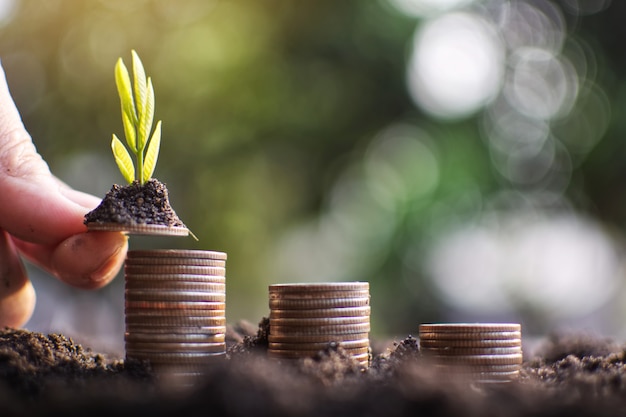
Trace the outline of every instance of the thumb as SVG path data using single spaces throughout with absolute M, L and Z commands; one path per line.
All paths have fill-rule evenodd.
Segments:
M 31 283 L 28 279 L 25 271 L 11 240 L 4 231 L 0 230 L 0 327 L 20 327 L 26 323 L 32 315 L 35 305 L 35 292 Z
M 25 129 L 8 89 L 4 72 L 0 65 L 0 193 L 3 202 L 0 206 L 0 228 L 23 240 L 41 244 L 55 244 L 74 234 L 87 231 L 82 222 L 84 214 L 90 209 L 71 200 L 60 183 L 52 176 L 46 163 L 37 152 L 30 136 Z

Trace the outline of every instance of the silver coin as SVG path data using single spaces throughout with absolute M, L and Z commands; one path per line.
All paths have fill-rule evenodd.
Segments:
M 220 260 L 197 258 L 170 258 L 148 257 L 133 257 L 131 258 L 126 258 L 125 263 L 127 265 L 176 265 L 199 266 L 222 267 L 226 267 L 226 261 Z
M 106 223 L 90 222 L 86 224 L 88 231 L 124 232 L 129 234 L 142 235 L 178 236 L 189 236 L 189 230 L 185 227 L 173 227 L 150 224 L 132 224 Z
M 126 341 L 126 350 L 127 354 L 135 354 L 137 351 L 140 354 L 144 353 L 157 352 L 168 353 L 172 352 L 185 353 L 190 353 L 201 352 L 208 353 L 223 352 L 226 350 L 226 346 L 224 342 L 218 343 L 186 343 L 168 342 L 166 343 L 132 342 Z
M 522 354 L 522 349 L 519 345 L 518 347 L 476 348 L 435 348 L 421 347 L 421 352 L 426 355 L 444 355 L 448 356 L 481 355 L 499 355 L 518 354 Z
M 521 339 L 521 332 L 507 332 L 503 331 L 503 332 L 463 333 L 445 332 L 440 333 L 422 332 L 419 333 L 419 340 L 438 340 L 440 341 L 445 340 L 463 341 L 474 340 L 504 340 Z
M 429 333 L 449 333 L 447 332 L 467 334 L 468 333 L 480 333 L 503 332 L 521 332 L 521 325 L 517 323 L 439 323 L 437 324 L 420 324 L 419 327 L 420 335 L 422 332 Z
M 153 283 L 162 281 L 173 282 L 191 282 L 210 283 L 225 284 L 226 280 L 225 276 L 217 275 L 204 275 L 182 274 L 125 274 L 125 282 L 133 281 L 138 283 L 140 282 Z
M 221 267 L 196 266 L 178 265 L 130 265 L 126 264 L 124 268 L 125 275 L 144 274 L 179 274 L 202 275 L 212 275 L 225 276 L 225 268 Z
M 338 317 L 369 317 L 371 312 L 371 307 L 365 306 L 366 307 L 344 308 L 318 309 L 310 310 L 288 310 L 274 309 L 270 310 L 270 319 L 299 318 L 315 318 Z
M 497 340 L 487 339 L 465 340 L 445 340 L 420 339 L 419 343 L 421 347 L 428 348 L 485 348 L 508 347 L 522 347 L 521 339 L 503 339 Z
M 131 310 L 147 309 L 155 311 L 162 310 L 225 310 L 225 302 L 203 302 L 197 301 L 193 302 L 179 301 L 142 301 L 126 300 L 125 305 L 126 311 Z
M 342 298 L 320 299 L 309 299 L 305 300 L 299 299 L 295 300 L 291 299 L 270 299 L 269 304 L 270 310 L 277 309 L 285 310 L 289 309 L 304 310 L 339 308 L 362 307 L 369 306 L 370 302 L 370 297 L 363 297 L 359 298 Z
M 148 360 L 153 364 L 172 364 L 181 365 L 188 364 L 190 365 L 195 364 L 200 365 L 210 363 L 215 360 L 223 358 L 225 356 L 225 352 L 208 353 L 173 353 L 171 352 L 167 353 L 145 352 L 135 351 L 131 353 L 127 353 L 125 357 L 140 360 Z
M 226 289 L 226 285 L 223 283 L 201 282 L 172 281 L 125 280 L 125 290 L 165 290 L 188 291 L 197 291 L 208 292 L 225 293 Z
M 345 298 L 365 298 L 370 296 L 369 291 L 365 290 L 366 291 L 323 291 L 299 293 L 294 292 L 280 293 L 269 293 L 269 300 L 309 300 L 322 299 Z
M 291 343 L 269 342 L 269 349 L 275 350 L 286 350 L 290 351 L 307 350 L 316 350 L 318 351 L 329 347 L 330 343 L 328 342 Z M 369 347 L 369 339 L 354 340 L 350 340 L 341 342 L 333 342 L 345 349 L 361 348 L 365 348 Z
M 356 341 L 366 339 L 368 339 L 369 334 L 367 331 L 362 333 L 340 334 L 330 335 L 326 334 L 318 335 L 277 335 L 270 333 L 267 340 L 271 343 L 323 343 L 338 342 L 340 343 L 350 341 Z
M 162 334 L 131 332 L 132 333 L 125 332 L 125 342 L 150 343 L 221 343 L 225 342 L 225 333 L 209 334 L 198 334 L 190 333 L 182 334 L 166 333 Z
M 126 332 L 130 334 L 165 334 L 178 335 L 191 334 L 220 335 L 226 333 L 226 326 L 150 326 L 130 325 L 126 324 Z
M 163 318 L 190 317 L 220 318 L 225 319 L 225 310 L 152 310 L 140 309 L 136 310 L 132 309 L 126 309 L 125 313 L 125 317 L 138 318 L 136 319 L 145 318 L 156 318 L 154 319 Z
M 315 283 L 295 283 L 275 284 L 269 285 L 269 292 L 282 293 L 296 292 L 297 293 L 324 291 L 369 291 L 369 282 L 356 282 L 337 282 Z
M 181 326 L 185 327 L 192 326 L 226 326 L 226 321 L 225 317 L 182 317 L 178 316 L 170 317 L 165 316 L 149 317 L 126 316 L 125 321 L 126 325 L 157 326 Z
M 370 331 L 370 323 L 364 323 L 362 324 L 339 325 L 317 326 L 270 326 L 270 334 L 278 336 L 297 335 L 327 335 L 364 333 Z
M 435 361 L 441 363 L 455 363 L 465 365 L 508 365 L 521 364 L 523 360 L 521 352 L 520 354 L 486 355 L 460 355 L 456 356 L 450 355 L 428 355 Z
M 359 324 L 369 324 L 370 320 L 369 316 L 363 316 L 361 317 L 339 317 L 317 318 L 284 318 L 278 319 L 270 318 L 270 327 L 277 326 L 292 326 L 303 327 L 316 326 L 314 327 L 323 326 Z
M 198 291 L 187 291 L 165 290 L 156 289 L 158 290 L 125 290 L 125 296 L 127 301 L 182 301 L 191 302 L 195 301 L 202 302 L 226 302 L 226 297 L 225 293 L 210 293 Z
M 320 352 L 320 350 L 296 350 L 292 351 L 286 350 L 276 350 L 268 349 L 267 354 L 271 357 L 292 358 L 309 357 L 314 356 Z M 363 348 L 345 349 L 346 353 L 352 356 L 358 356 L 356 355 L 366 354 L 369 352 L 368 347 Z
M 126 253 L 128 258 L 144 257 L 165 258 L 197 258 L 221 260 L 227 260 L 227 254 L 223 252 L 201 250 L 175 249 L 154 249 L 152 250 L 130 250 Z

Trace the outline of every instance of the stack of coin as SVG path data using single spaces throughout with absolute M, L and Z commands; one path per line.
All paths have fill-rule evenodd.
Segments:
M 179 377 L 192 377 L 201 375 L 206 366 L 225 357 L 225 334 L 226 330 L 225 307 L 225 253 L 199 250 L 137 250 L 128 252 L 125 264 L 125 313 L 126 331 L 125 335 L 126 357 L 149 361 L 156 372 Z
M 420 350 L 423 356 L 430 358 L 435 365 L 443 371 L 452 374 L 463 374 L 478 382 L 505 382 L 510 381 L 518 377 L 522 361 L 521 328 L 520 324 L 498 323 L 457 323 L 455 324 L 422 324 L 419 329 L 420 343 Z
M 340 346 L 363 366 L 368 366 L 369 362 L 370 303 L 369 282 L 334 282 L 332 283 L 320 283 L 278 284 L 269 286 L 270 325 L 268 338 L 269 342 L 268 356 L 279 360 L 294 360 L 313 356 L 332 342 L 338 342 Z

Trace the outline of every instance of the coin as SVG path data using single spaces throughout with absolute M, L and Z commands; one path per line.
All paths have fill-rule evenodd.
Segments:
M 175 258 L 145 257 L 133 257 L 131 258 L 126 258 L 125 263 L 127 265 L 185 265 L 200 266 L 221 267 L 225 267 L 226 261 L 222 260 L 198 258 L 189 258 L 185 257 Z
M 126 316 L 125 323 L 128 325 L 159 326 L 180 326 L 184 327 L 193 326 L 226 326 L 226 321 L 225 317 L 205 317 L 175 316 L 171 317 L 167 316 L 155 316 L 151 317 L 139 316 Z
M 139 319 L 140 318 L 148 319 L 151 318 L 163 318 L 186 317 L 196 317 L 219 318 L 225 318 L 225 310 L 166 310 L 132 309 L 125 309 L 125 316 Z
M 169 310 L 225 310 L 225 302 L 185 302 L 163 301 L 130 301 L 128 300 L 125 302 L 126 310 L 133 309 Z
M 314 350 L 297 350 L 293 351 L 287 350 L 273 350 L 269 349 L 267 352 L 268 356 L 272 357 L 287 358 L 295 358 L 302 357 L 313 356 L 317 354 L 321 351 L 320 349 Z M 355 356 L 369 353 L 369 347 L 363 347 L 361 348 L 345 349 L 346 353 L 352 356 Z
M 194 266 L 182 265 L 130 265 L 126 264 L 124 270 L 126 275 L 141 274 L 179 274 L 202 275 L 212 275 L 225 276 L 225 267 Z
M 450 355 L 446 356 L 442 355 L 430 355 L 430 357 L 437 362 L 447 364 L 456 363 L 464 365 L 507 365 L 522 364 L 522 353 L 519 354 L 493 355 L 462 355 L 454 356 Z
M 273 284 L 269 286 L 270 293 L 274 292 L 285 293 L 293 292 L 300 293 L 304 292 L 327 291 L 369 291 L 369 282 L 328 282 L 326 283 L 297 283 L 277 284 Z
M 201 302 L 220 302 L 225 303 L 226 299 L 225 293 L 210 293 L 198 291 L 186 291 L 164 290 L 126 290 L 125 293 L 127 301 L 181 301 L 192 302 L 196 301 Z
M 166 290 L 189 291 L 216 292 L 214 293 L 225 293 L 226 289 L 226 285 L 223 283 L 199 282 L 171 281 L 152 281 L 148 282 L 144 281 L 140 281 L 133 279 L 127 279 L 125 283 L 125 290 Z
M 420 333 L 437 333 L 437 334 L 450 332 L 455 333 L 480 333 L 503 332 L 521 332 L 521 325 L 516 323 L 443 323 L 441 324 L 420 324 L 419 329 Z
M 517 347 L 522 346 L 521 339 L 504 339 L 496 340 L 488 339 L 466 340 L 445 340 L 420 339 L 419 343 L 421 347 L 432 348 L 446 347 L 455 348 L 479 348 L 502 347 Z
M 298 343 L 291 343 L 269 342 L 269 349 L 276 350 L 289 350 L 293 351 L 302 350 L 320 350 L 329 347 L 330 342 L 320 342 Z M 369 347 L 369 339 L 365 338 L 366 339 L 348 340 L 340 342 L 334 342 L 345 349 Z
M 151 224 L 131 224 L 109 223 L 90 222 L 86 224 L 88 231 L 126 232 L 124 233 L 139 235 L 149 235 L 172 236 L 189 236 L 189 230 L 185 227 L 173 227 Z
M 520 346 L 516 347 L 492 348 L 431 348 L 421 347 L 421 352 L 428 355 L 452 355 L 456 356 L 471 355 L 496 355 L 519 354 L 523 353 Z
M 204 259 L 227 260 L 227 254 L 223 252 L 202 250 L 176 249 L 154 249 L 152 250 L 131 250 L 127 252 L 127 258 L 134 258 L 152 257 L 159 258 L 200 258 Z
M 196 352 L 212 353 L 225 351 L 226 347 L 225 342 L 217 343 L 185 343 L 169 342 L 165 343 L 143 342 L 130 342 L 126 341 L 126 353 L 132 353 L 139 352 L 140 354 L 146 352 L 164 352 L 162 353 L 175 352 L 183 353 L 187 352 L 191 353 Z
M 197 282 L 225 284 L 226 277 L 222 275 L 204 275 L 182 274 L 134 274 L 125 274 L 126 281 L 143 282 L 153 283 L 162 281 L 183 282 Z
M 270 318 L 270 328 L 274 326 L 296 326 L 301 327 L 316 326 L 342 325 L 355 324 L 365 324 L 370 322 L 369 316 L 365 316 L 361 317 L 339 317 L 317 318 L 282 318 L 278 319 Z
M 297 293 L 296 292 L 278 293 L 269 293 L 269 300 L 307 300 L 339 298 L 365 298 L 370 296 L 368 289 L 363 291 L 321 291 Z
M 338 342 L 340 343 L 346 341 L 368 339 L 369 334 L 368 332 L 344 334 L 335 334 L 331 335 L 327 334 L 317 335 L 276 335 L 271 333 L 267 336 L 270 343 L 323 343 Z
M 360 307 L 369 306 L 370 301 L 370 297 L 363 297 L 361 298 L 339 298 L 319 299 L 297 300 L 287 299 L 269 300 L 269 304 L 270 310 L 277 309 L 303 309 L 307 310 L 336 308 L 353 307 Z
M 314 318 L 337 317 L 359 317 L 370 316 L 371 308 L 368 306 L 364 307 L 344 308 L 319 309 L 307 310 L 293 310 L 274 309 L 270 310 L 270 319 L 291 318 Z
M 300 335 L 327 335 L 363 333 L 370 331 L 370 323 L 364 323 L 362 324 L 336 325 L 303 327 L 303 326 L 270 326 L 270 334 L 280 336 L 284 336 L 291 335 L 295 336 Z
M 437 341 L 448 340 L 462 341 L 473 340 L 504 340 L 521 339 L 521 332 L 506 332 L 501 332 L 470 333 L 460 333 L 444 332 L 440 333 L 430 332 L 420 332 L 419 335 L 420 340 L 439 340 Z
M 226 334 L 226 326 L 152 326 L 126 325 L 126 332 L 132 334 L 142 333 L 145 334 L 196 334 L 217 335 Z
M 191 364 L 196 364 L 201 365 L 216 359 L 219 359 L 225 356 L 225 352 L 205 353 L 200 353 L 196 352 L 190 353 L 186 353 L 170 352 L 166 353 L 146 352 L 135 351 L 130 354 L 126 354 L 126 358 L 132 358 L 140 360 L 148 360 L 154 364 L 174 364 L 178 365 Z
M 125 341 L 129 342 L 150 343 L 148 342 L 156 343 L 173 342 L 188 343 L 216 343 L 225 341 L 225 333 L 203 334 L 196 334 L 192 333 L 184 334 L 167 333 L 163 334 L 147 333 L 133 332 L 131 333 L 125 332 Z
M 495 372 L 518 372 L 520 369 L 520 364 L 498 365 L 468 365 L 460 363 L 438 363 L 433 365 L 436 369 L 446 371 L 452 371 L 458 373 L 472 373 Z

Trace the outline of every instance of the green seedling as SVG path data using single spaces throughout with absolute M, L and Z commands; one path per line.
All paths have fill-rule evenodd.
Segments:
M 114 133 L 111 144 L 117 166 L 125 179 L 129 184 L 136 180 L 141 185 L 145 184 L 151 177 L 155 168 L 159 152 L 161 136 L 161 120 L 158 121 L 152 133 L 154 113 L 154 91 L 151 78 L 146 76 L 142 62 L 136 52 L 132 50 L 133 81 L 132 86 L 129 73 L 122 59 L 118 59 L 115 68 L 115 79 L 121 105 L 122 118 L 126 142 L 126 147 Z M 137 169 L 136 170 L 130 153 L 134 154 Z

